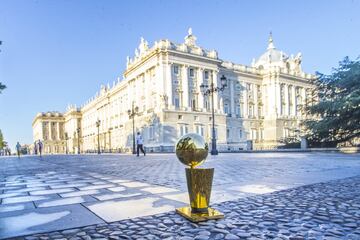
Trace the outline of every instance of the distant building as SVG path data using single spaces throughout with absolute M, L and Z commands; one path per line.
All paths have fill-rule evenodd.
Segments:
M 42 141 L 43 145 L 43 152 L 48 154 L 53 153 L 65 153 L 65 142 L 64 129 L 65 119 L 63 114 L 58 112 L 48 112 L 46 113 L 38 113 L 33 121 L 32 125 L 33 129 L 33 136 L 34 142 L 40 140 Z
M 202 83 L 210 85 L 213 80 L 215 86 L 220 86 L 220 78 L 224 75 L 227 79 L 227 88 L 222 92 L 215 94 L 215 113 L 217 142 L 220 151 L 237 150 L 246 149 L 248 140 L 252 140 L 254 149 L 270 149 L 279 146 L 281 139 L 299 134 L 301 121 L 306 117 L 301 112 L 301 106 L 305 104 L 313 87 L 314 75 L 305 73 L 301 69 L 302 55 L 290 56 L 275 48 L 271 34 L 266 51 L 249 66 L 237 64 L 220 59 L 216 50 L 206 50 L 197 45 L 196 39 L 190 28 L 184 43 L 177 44 L 165 39 L 156 42 L 150 48 L 147 41 L 142 38 L 133 58 L 128 57 L 123 79 L 106 86 L 101 86 L 100 92 L 86 102 L 81 108 L 70 107 L 65 114 L 51 113 L 38 114 L 33 122 L 34 140 L 39 139 L 44 140 L 46 153 L 65 153 L 67 147 L 69 152 L 76 153 L 79 141 L 81 152 L 96 151 L 98 144 L 97 136 L 99 131 L 99 143 L 102 151 L 130 151 L 132 144 L 132 122 L 127 113 L 133 103 L 139 110 L 135 120 L 136 131 L 140 131 L 144 138 L 144 145 L 151 151 L 173 151 L 175 142 L 180 136 L 189 132 L 195 132 L 201 135 L 210 143 L 211 137 L 211 102 L 209 98 L 202 95 L 199 88 Z M 99 130 L 96 125 L 97 120 L 100 120 Z

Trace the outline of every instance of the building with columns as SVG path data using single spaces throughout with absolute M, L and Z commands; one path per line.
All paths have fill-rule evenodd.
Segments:
M 43 154 L 58 153 L 65 153 L 66 149 L 64 130 L 65 123 L 63 114 L 58 112 L 47 112 L 45 113 L 38 113 L 33 121 L 32 125 L 33 129 L 33 136 L 34 142 L 40 140 L 42 141 L 43 145 Z
M 121 152 L 130 151 L 132 146 L 132 121 L 129 117 L 128 112 L 133 104 L 137 107 L 138 111 L 134 119 L 136 132 L 141 132 L 144 138 L 144 144 L 148 151 L 161 152 L 169 152 L 174 150 L 174 144 L 179 137 L 186 133 L 193 132 L 200 134 L 209 142 L 211 141 L 211 102 L 209 96 L 204 96 L 200 90 L 200 84 L 220 86 L 220 79 L 223 75 L 227 80 L 227 86 L 223 91 L 214 93 L 215 125 L 217 142 L 219 151 L 233 151 L 248 149 L 250 139 L 254 149 L 271 149 L 281 145 L 281 139 L 299 134 L 301 121 L 305 118 L 300 107 L 306 104 L 313 88 L 314 75 L 303 72 L 301 68 L 302 54 L 289 56 L 276 48 L 271 35 L 265 52 L 249 66 L 233 63 L 219 58 L 216 50 L 207 50 L 199 46 L 190 28 L 183 44 L 178 44 L 166 39 L 157 41 L 151 46 L 142 38 L 133 58 L 128 57 L 123 79 L 119 79 L 111 85 L 101 86 L 100 91 L 79 108 L 69 108 L 62 116 L 62 124 L 59 123 L 63 139 L 71 152 L 76 152 L 78 144 L 82 152 L 95 152 L 99 146 L 102 151 Z M 34 139 L 46 139 L 43 130 L 51 120 L 47 118 L 39 118 L 38 114 L 33 122 Z M 96 125 L 97 120 L 100 124 Z

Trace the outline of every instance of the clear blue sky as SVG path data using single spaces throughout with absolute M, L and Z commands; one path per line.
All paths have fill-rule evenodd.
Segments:
M 273 32 L 275 46 L 289 54 L 301 51 L 303 55 L 303 70 L 312 73 L 319 71 L 328 74 L 344 56 L 357 57 L 360 53 L 360 1 L 355 0 L 321 1 L 291 1 L 281 0 L 267 1 L 213 1 L 209 0 L 197 1 L 155 1 L 95 1 L 80 0 L 68 1 L 36 1 L 0 0 L 0 40 L 4 41 L 0 48 L 0 81 L 6 84 L 8 88 L 0 96 L 0 128 L 13 150 L 17 140 L 21 143 L 32 143 L 32 121 L 37 112 L 53 110 L 64 111 L 68 103 L 82 104 L 98 90 L 101 84 L 111 82 L 121 75 L 125 67 L 127 54 L 132 57 L 142 35 L 151 44 L 156 40 L 166 38 L 178 43 L 182 42 L 190 25 L 198 39 L 198 44 L 208 49 L 217 49 L 220 58 L 243 64 L 250 64 L 253 57 L 257 57 L 265 51 L 269 30 Z

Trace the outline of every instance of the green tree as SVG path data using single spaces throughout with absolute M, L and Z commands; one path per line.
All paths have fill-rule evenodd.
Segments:
M 1 129 L 0 131 L 0 149 L 3 149 L 5 147 L 3 135 Z
M 2 91 L 3 90 L 7 87 L 5 85 L 0 82 L 0 94 Z
M 315 83 L 317 87 L 313 92 L 312 96 L 307 103 L 304 109 L 307 114 L 314 117 L 304 122 L 306 130 L 307 136 L 310 142 L 326 144 L 328 146 L 335 146 L 341 143 L 352 143 L 353 140 L 360 137 L 360 58 L 353 61 L 347 57 L 339 63 L 339 67 L 334 69 L 331 75 L 326 75 L 318 73 L 318 77 Z

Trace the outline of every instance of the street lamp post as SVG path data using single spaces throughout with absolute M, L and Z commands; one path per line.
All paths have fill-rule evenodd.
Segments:
M 132 107 L 131 111 L 129 108 L 128 112 L 129 118 L 132 119 L 132 128 L 133 134 L 132 138 L 133 144 L 133 148 L 132 153 L 135 154 L 136 154 L 135 147 L 135 122 L 134 118 L 135 120 L 135 115 L 137 115 L 139 110 L 140 109 L 136 106 L 134 106 L 134 100 L 132 103 Z
M 101 121 L 98 119 L 96 122 L 96 126 L 98 131 L 97 135 L 98 149 L 98 154 L 100 154 L 100 148 L 99 133 L 99 129 Z
M 80 154 L 80 127 L 78 127 L 77 130 L 78 144 L 78 154 Z
M 216 145 L 215 121 L 214 106 L 214 96 L 215 92 L 219 92 L 224 90 L 227 86 L 227 80 L 225 76 L 223 74 L 221 78 L 220 77 L 221 83 L 221 87 L 215 87 L 214 83 L 213 74 L 211 76 L 211 81 L 210 86 L 205 84 L 201 84 L 200 87 L 201 91 L 204 96 L 208 96 L 209 95 L 211 96 L 212 114 L 212 144 L 211 155 L 217 155 L 218 153 L 218 151 Z

